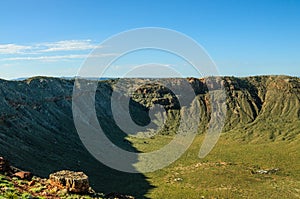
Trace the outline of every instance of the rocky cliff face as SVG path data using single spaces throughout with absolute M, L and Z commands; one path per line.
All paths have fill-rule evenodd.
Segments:
M 124 174 L 108 168 L 96 161 L 86 150 L 81 143 L 74 126 L 72 114 L 72 92 L 75 81 L 55 78 L 37 77 L 21 81 L 8 81 L 0 80 L 0 154 L 7 157 L 16 165 L 27 170 L 33 170 L 40 175 L 46 176 L 54 170 L 68 169 L 77 170 L 84 170 L 91 178 L 91 183 L 97 184 L 94 188 L 109 191 L 113 190 L 105 181 L 110 180 L 123 181 L 113 189 L 118 192 L 118 186 L 127 186 L 131 180 L 141 181 L 145 188 L 149 185 L 144 181 L 143 176 L 135 174 L 128 177 L 128 182 L 124 181 Z M 224 77 L 213 78 L 215 82 L 222 83 L 226 92 L 227 115 L 224 128 L 224 132 L 235 138 L 247 141 L 259 140 L 264 141 L 287 141 L 299 138 L 300 116 L 300 78 L 285 76 L 259 76 L 246 78 Z M 164 105 L 168 118 L 166 125 L 160 133 L 165 134 L 176 133 L 177 122 L 179 117 L 180 105 L 173 92 L 160 85 L 147 84 L 140 87 L 134 92 L 130 101 L 130 109 L 133 120 L 138 124 L 145 124 L 149 123 L 148 110 L 154 104 Z M 128 150 L 135 151 L 128 142 L 124 142 L 125 135 L 117 126 L 114 121 L 110 106 L 112 92 L 118 80 L 108 80 L 99 82 L 96 97 L 96 109 L 98 118 L 108 136 L 118 145 Z M 208 89 L 215 89 L 213 84 L 204 84 L 210 79 L 202 79 L 188 78 L 188 81 L 192 86 L 200 102 L 201 114 L 201 124 L 199 128 L 199 133 L 204 133 L 209 120 L 211 110 Z M 181 85 L 184 79 L 171 79 L 172 85 Z M 143 83 L 141 78 L 127 81 Z M 134 194 L 134 190 L 129 188 L 127 193 Z M 100 176 L 103 182 L 98 182 Z M 103 173 L 109 173 L 106 177 Z

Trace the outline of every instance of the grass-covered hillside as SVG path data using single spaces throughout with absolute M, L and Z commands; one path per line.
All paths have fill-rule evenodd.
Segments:
M 46 177 L 54 171 L 66 169 L 83 171 L 89 176 L 91 185 L 96 191 L 104 193 L 114 192 L 131 195 L 137 198 L 201 198 L 300 198 L 300 139 L 299 135 L 300 123 L 300 78 L 285 76 L 257 76 L 244 78 L 226 77 L 216 77 L 205 79 L 187 78 L 194 91 L 200 104 L 200 123 L 197 136 L 193 143 L 183 156 L 170 166 L 152 173 L 142 174 L 130 174 L 114 170 L 98 162 L 85 148 L 79 138 L 74 125 L 72 113 L 72 92 L 75 81 L 55 78 L 36 77 L 20 81 L 10 81 L 0 80 L 0 154 L 10 160 L 13 165 L 42 177 Z M 149 84 L 143 85 L 144 79 L 129 79 L 125 81 L 141 85 L 132 95 L 129 104 L 130 114 L 135 123 L 142 125 L 149 123 L 148 110 L 154 104 L 164 105 L 167 115 L 167 119 L 163 128 L 155 135 L 150 138 L 139 139 L 122 132 L 114 120 L 110 105 L 112 92 L 116 85 L 118 79 L 99 81 L 97 92 L 95 97 L 96 101 L 95 105 L 98 119 L 107 136 L 118 146 L 130 151 L 148 152 L 159 148 L 169 142 L 176 133 L 180 119 L 180 104 L 174 93 L 166 87 L 156 84 Z M 226 96 L 226 114 L 225 123 L 221 137 L 215 147 L 209 155 L 202 159 L 197 158 L 211 115 L 210 90 L 217 90 L 219 85 L 224 85 Z M 186 79 L 170 79 L 170 84 L 181 87 Z M 209 84 L 212 80 L 216 84 Z

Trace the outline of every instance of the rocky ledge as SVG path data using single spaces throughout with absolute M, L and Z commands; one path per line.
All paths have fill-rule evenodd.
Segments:
M 134 197 L 120 194 L 116 193 L 111 193 L 107 194 L 97 193 L 89 186 L 88 176 L 82 172 L 78 172 L 66 170 L 56 172 L 49 175 L 49 179 L 35 176 L 30 172 L 21 170 L 10 165 L 8 161 L 4 158 L 0 156 L 0 198 L 8 198 L 17 199 L 21 198 L 28 199 L 62 199 L 66 198 L 83 199 L 112 199 L 110 198 L 119 199 L 134 199 Z

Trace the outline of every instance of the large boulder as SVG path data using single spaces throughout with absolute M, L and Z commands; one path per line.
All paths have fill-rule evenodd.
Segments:
M 63 170 L 52 174 L 50 174 L 49 179 L 51 184 L 54 185 L 65 188 L 66 189 L 70 192 L 77 193 L 84 193 L 88 192 L 89 188 L 89 185 L 88 176 L 82 172 L 76 172 L 67 170 Z

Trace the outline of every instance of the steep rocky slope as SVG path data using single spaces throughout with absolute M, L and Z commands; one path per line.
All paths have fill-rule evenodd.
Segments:
M 65 169 L 82 170 L 89 175 L 92 186 L 97 190 L 105 193 L 114 191 L 132 195 L 141 196 L 152 187 L 142 174 L 128 174 L 116 171 L 103 165 L 93 158 L 83 146 L 74 127 L 72 112 L 72 92 L 75 81 L 55 78 L 35 77 L 21 81 L 10 81 L 0 80 L 0 153 L 17 166 L 42 176 L 46 176 L 53 171 Z M 299 138 L 300 116 L 300 78 L 285 76 L 259 76 L 246 78 L 224 77 L 213 78 L 215 81 L 223 84 L 226 91 L 227 114 L 224 131 L 230 138 L 250 142 L 271 142 L 276 141 L 285 142 Z M 173 93 L 165 87 L 158 85 L 143 85 L 135 92 L 130 102 L 130 107 L 132 117 L 135 122 L 142 125 L 149 123 L 148 111 L 151 104 L 160 104 L 164 106 L 167 112 L 168 120 L 161 134 L 175 134 L 178 123 L 180 106 Z M 96 97 L 96 108 L 98 118 L 107 135 L 117 145 L 130 151 L 136 151 L 129 142 L 124 141 L 126 134 L 120 130 L 114 121 L 110 105 L 110 100 L 114 86 L 118 80 L 107 80 L 99 82 Z M 201 79 L 189 78 L 188 80 L 200 101 L 201 107 L 201 124 L 199 128 L 199 133 L 204 133 L 210 118 L 210 106 L 208 89 L 213 89 L 214 84 L 208 84 L 210 88 L 204 83 L 209 79 Z M 184 79 L 171 79 L 172 84 L 181 85 Z M 133 181 L 140 186 L 138 190 L 132 185 Z M 142 83 L 142 79 L 127 80 Z

